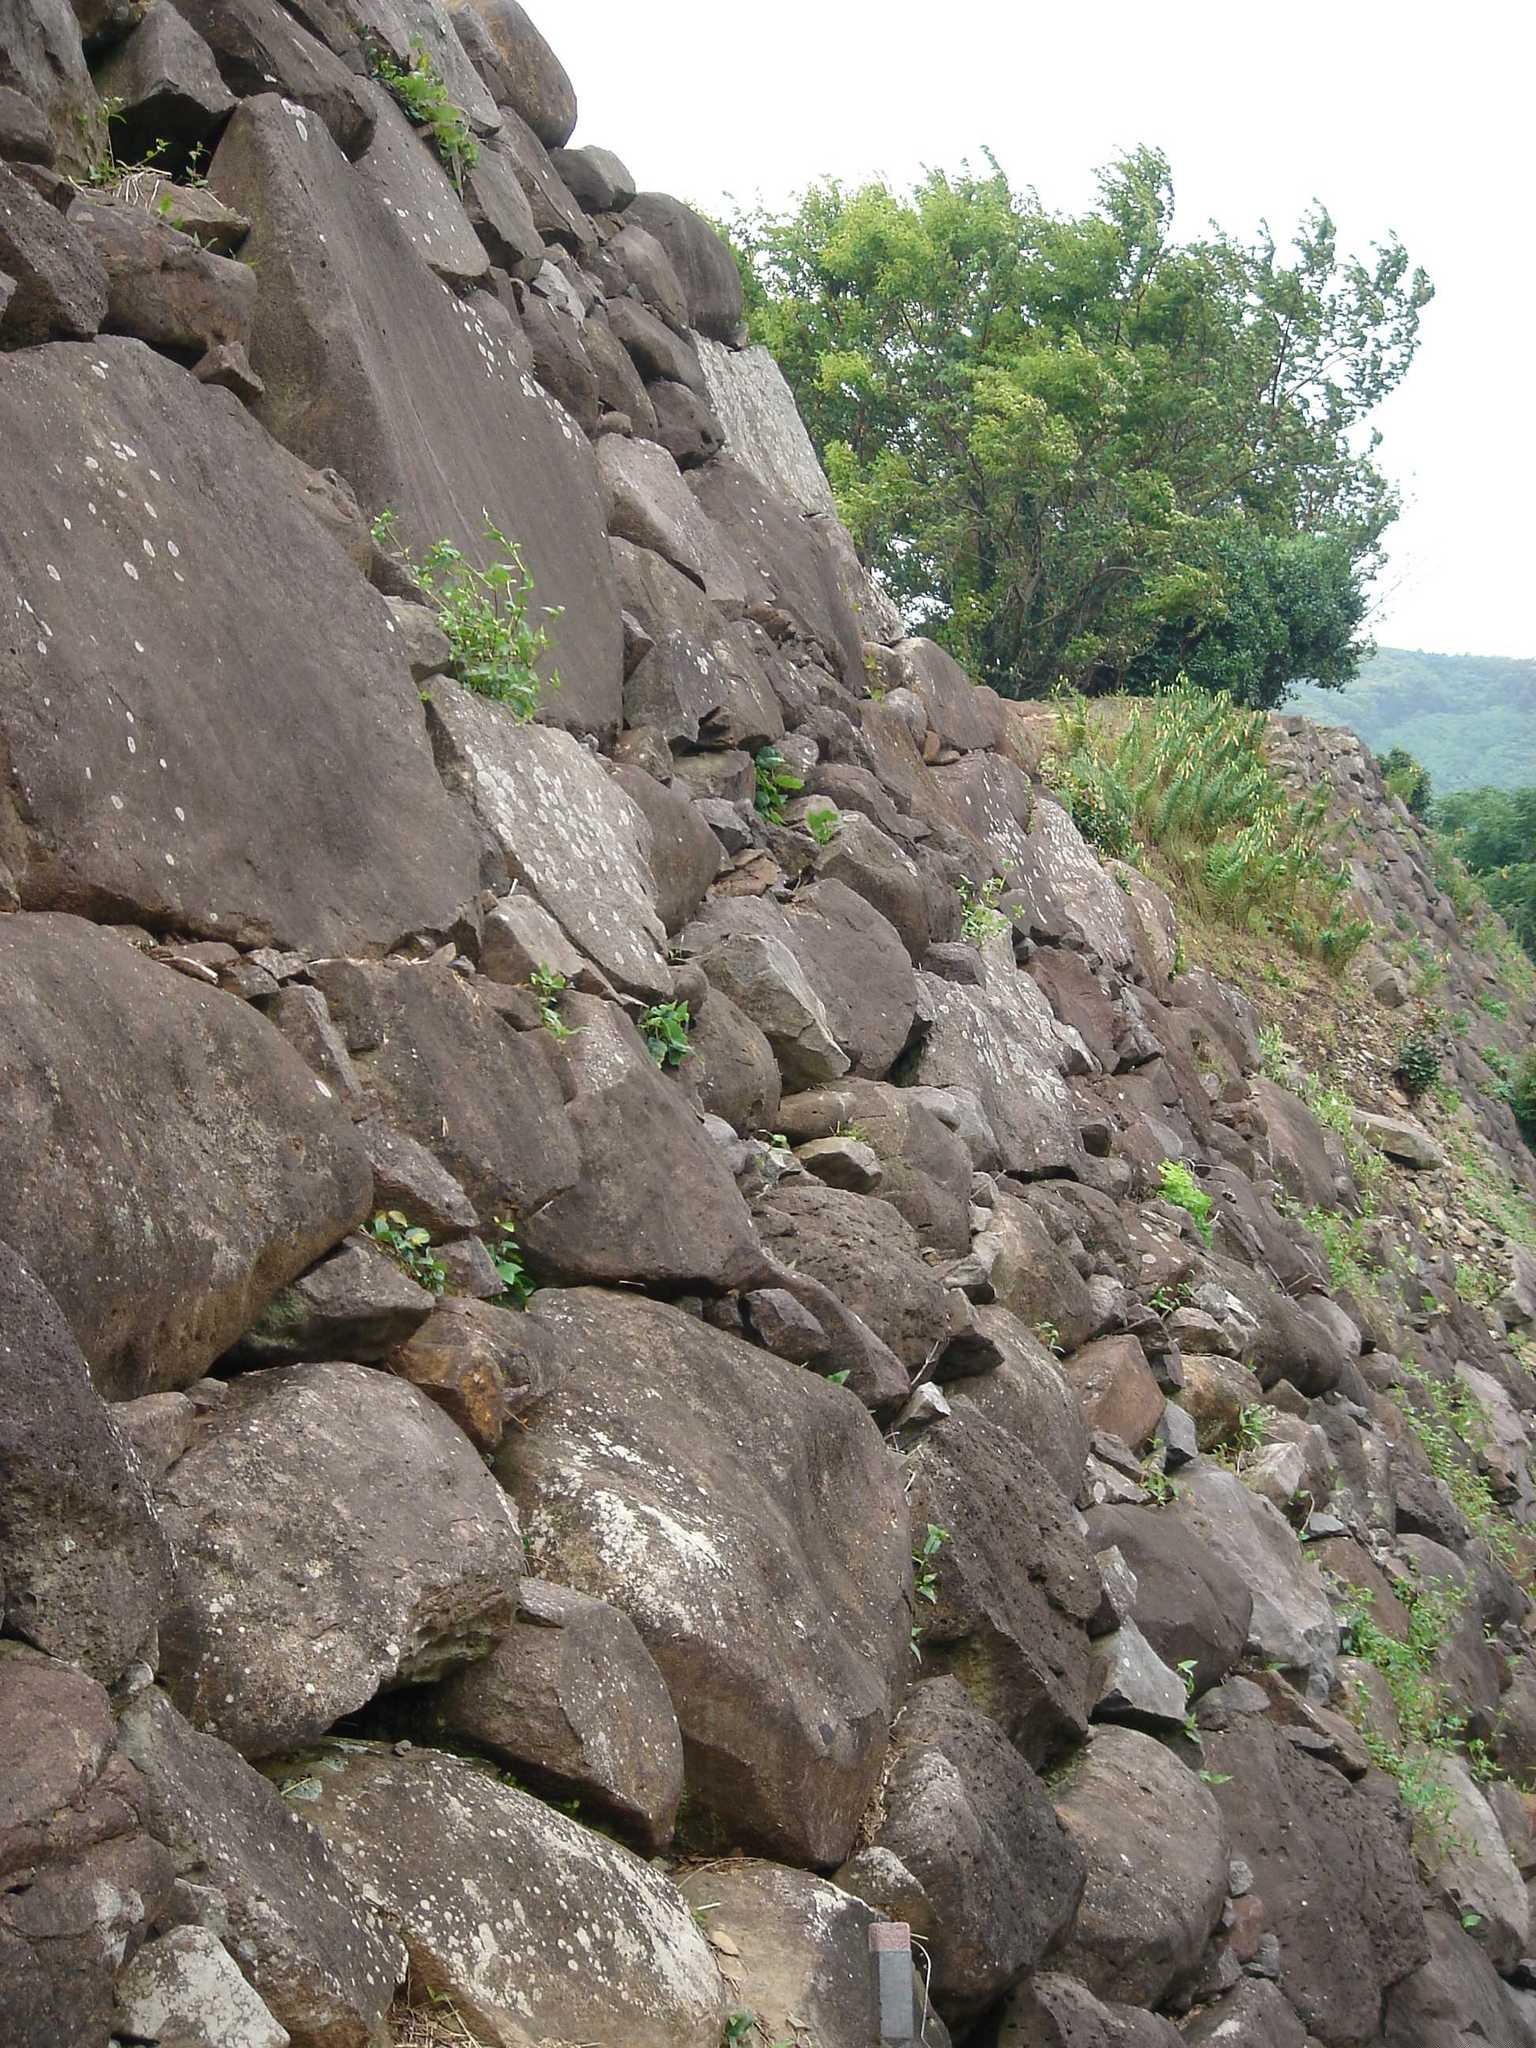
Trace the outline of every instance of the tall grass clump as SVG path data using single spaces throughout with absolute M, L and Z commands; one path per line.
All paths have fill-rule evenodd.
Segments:
M 1265 714 L 1240 708 L 1227 694 L 1202 692 L 1181 678 L 1175 685 L 1106 719 L 1081 697 L 1064 698 L 1058 708 L 1056 741 L 1045 770 L 1084 835 L 1103 853 L 1126 858 L 1140 848 L 1156 850 L 1195 905 L 1224 923 L 1281 934 L 1299 950 L 1341 971 L 1373 930 L 1369 921 L 1346 915 L 1347 876 L 1333 852 L 1335 829 L 1328 823 L 1326 792 L 1296 800 L 1276 776 L 1264 755 Z

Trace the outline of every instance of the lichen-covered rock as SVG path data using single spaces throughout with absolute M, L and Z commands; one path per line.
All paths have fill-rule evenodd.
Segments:
M 290 1783 L 296 1807 L 324 1834 L 343 1870 L 403 1938 L 415 1985 L 448 1996 L 468 2022 L 498 2048 L 536 2048 L 553 2041 L 592 2043 L 594 2048 L 717 2048 L 725 2016 L 723 1987 L 710 1950 L 676 1890 L 641 1859 L 461 1758 L 426 1750 L 394 1751 L 351 1743 L 326 1745 L 294 1763 Z
M 108 298 L 107 276 L 86 232 L 62 218 L 59 212 L 6 165 L 0 163 L 0 268 L 8 287 L 0 307 L 0 350 L 14 350 L 56 340 L 86 340 L 95 335 L 106 317 Z
M 151 963 L 119 938 L 71 916 L 23 915 L 0 918 L 0 982 L 7 996 L 0 1022 L 0 1081 L 8 1107 L 0 1126 L 0 1177 L 7 1189 L 7 1231 L 11 1244 L 57 1301 L 104 1394 L 118 1397 L 190 1384 L 247 1327 L 276 1289 L 349 1231 L 366 1213 L 371 1176 L 349 1118 L 271 1026 L 238 1000 Z
M 1352 1790 L 1338 1771 L 1299 1753 L 1266 1717 L 1249 1713 L 1204 1736 L 1205 1760 L 1230 1833 L 1232 1851 L 1251 1868 L 1254 1894 L 1263 1902 L 1263 1927 L 1279 1939 L 1279 1986 L 1312 2033 L 1334 2048 L 1348 2048 L 1377 2038 L 1385 1993 L 1427 1959 L 1428 1945 L 1406 1832 L 1388 1800 Z
M 872 1422 L 853 1396 L 656 1302 L 588 1289 L 536 1294 L 528 1312 L 559 1341 L 566 1376 L 498 1453 L 497 1470 L 522 1509 L 533 1570 L 605 1600 L 631 1617 L 665 1677 L 679 1719 L 687 1759 L 687 1837 L 770 1848 L 810 1864 L 832 1866 L 845 1855 L 878 1773 L 909 1657 L 909 1525 L 899 1477 Z
M 879 2037 L 881 2021 L 869 1934 L 882 1917 L 861 1899 L 815 1875 L 765 1862 L 739 1858 L 697 1867 L 682 1880 L 681 1890 L 712 1945 L 731 2008 L 754 2015 L 763 2038 L 775 2042 L 800 2033 L 822 2048 L 865 2048 Z M 926 2004 L 921 1974 L 915 1962 L 912 1973 L 914 2036 L 928 2048 L 948 2048 L 949 2037 L 942 2020 Z
M 173 1877 L 171 1861 L 146 1824 L 144 1785 L 117 1746 L 109 1699 L 96 1681 L 11 1641 L 0 1645 L 0 2012 L 7 2048 L 95 2048 L 107 2038 L 114 1969 L 133 1953 L 166 1903 Z
M 724 1154 L 708 1138 L 685 1094 L 663 1076 L 630 1020 L 617 1006 L 589 997 L 571 997 L 563 1005 L 572 1032 L 555 1054 L 569 1101 L 567 1113 L 582 1155 L 579 1176 L 522 1225 L 519 1239 L 540 1278 L 566 1284 L 638 1283 L 661 1290 L 698 1286 L 718 1291 L 762 1282 L 767 1264 Z
M 167 1688 L 191 1721 L 251 1756 L 266 1756 L 312 1739 L 388 1686 L 429 1680 L 486 1650 L 511 1621 L 522 1557 L 515 1514 L 465 1438 L 421 1392 L 394 1376 L 345 1362 L 273 1368 L 237 1379 L 166 1479 L 159 1505 L 180 1557 L 176 1593 L 162 1632 L 162 1667 Z
M 130 1438 L 92 1386 L 87 1366 L 60 1312 L 21 1260 L 0 1245 L 0 1610 L 5 1630 L 107 1685 L 116 1681 L 132 1657 L 146 1647 L 170 1593 L 173 1567 L 169 1545 L 154 1509 Z
M 0 436 L 9 454 L 0 485 L 0 526 L 8 533 L 15 592 L 0 626 L 9 679 L 0 714 L 9 773 L 0 789 L 0 857 L 25 908 L 66 910 L 241 943 L 382 951 L 415 928 L 446 928 L 479 885 L 476 835 L 435 774 L 421 708 L 382 602 L 316 524 L 295 487 L 298 471 L 230 398 L 190 386 L 184 370 L 135 341 L 106 337 L 90 345 L 31 351 L 8 359 L 0 397 Z
M 979 1708 L 997 1721 L 1031 1763 L 1039 1767 L 1083 1735 L 1096 1687 L 1088 1628 L 1099 1612 L 1102 1588 L 1097 1566 L 1075 1525 L 1071 1505 L 1025 1445 L 976 1413 L 957 1410 L 922 1430 L 908 1456 L 913 1529 L 932 1525 L 948 1533 L 932 1560 L 935 1600 L 918 1614 L 924 1663 L 959 1678 Z
M 595 1813 L 646 1850 L 660 1850 L 669 1841 L 683 1789 L 684 1759 L 675 1712 L 660 1672 L 629 1618 L 606 1603 L 571 1589 L 528 1578 L 519 1587 L 515 1622 L 491 1653 L 433 1688 L 412 1710 L 425 1729 L 484 1751 L 558 1803 L 575 1796 L 583 1812 Z
M 1087 1866 L 1087 1886 L 1074 1921 L 1055 1951 L 1054 1961 L 1102 1998 L 1151 2005 L 1192 1983 L 1207 1940 L 1215 1928 L 1227 1891 L 1227 1833 L 1221 1810 L 1200 1778 L 1151 1737 L 1127 1728 L 1098 1726 L 1055 1788 L 1057 1812 Z
M 699 355 L 711 402 L 723 425 L 730 451 L 767 485 L 807 514 L 834 513 L 835 501 L 783 373 L 767 348 L 732 349 L 702 334 L 698 340 Z
M 113 2036 L 159 2042 L 187 2043 L 189 2048 L 289 2048 L 291 2037 L 244 1978 L 220 1940 L 204 1927 L 179 1925 L 145 1946 L 119 1975 L 114 1989 Z
M 924 1933 L 932 1953 L 934 1999 L 951 2023 L 978 2014 L 1038 1961 L 1051 1941 L 1073 1918 L 1085 1879 L 1083 1859 L 1055 1815 L 1048 1795 L 995 1721 L 980 1713 L 955 1679 L 938 1677 L 915 1687 L 894 1729 L 875 1844 L 900 1860 L 923 1893 Z
M 177 1876 L 216 1893 L 227 1915 L 230 1945 L 255 1991 L 299 2048 L 372 2048 L 407 1961 L 399 1942 L 348 1878 L 324 1840 L 272 1786 L 223 1742 L 192 1730 L 160 1692 L 150 1689 L 136 1696 L 120 1722 L 123 1748 L 143 1777 L 152 1832 L 171 1848 Z
M 577 731 L 611 735 L 618 726 L 622 660 L 618 605 L 592 454 L 573 422 L 518 363 L 510 315 L 485 293 L 461 301 L 432 271 L 378 191 L 354 175 L 322 126 L 297 106 L 259 88 L 233 115 L 209 173 L 215 193 L 252 221 L 243 253 L 256 267 L 259 293 L 250 360 L 267 387 L 257 414 L 278 440 L 318 468 L 336 467 L 348 478 L 368 512 L 396 511 L 402 539 L 420 550 L 445 537 L 485 561 L 488 523 L 520 545 L 535 581 L 538 605 L 563 608 L 542 673 L 559 672 L 563 686 L 545 697 L 544 718 Z
M 915 1051 L 905 1077 L 916 1086 L 972 1091 L 995 1138 L 997 1150 L 977 1164 L 1029 1176 L 1075 1171 L 1083 1156 L 1075 1110 L 1062 1078 L 1065 1056 L 1058 1026 L 1042 993 L 1005 955 L 988 946 L 980 954 L 980 979 L 971 985 L 926 975 L 923 983 L 935 1014 L 928 1032 Z

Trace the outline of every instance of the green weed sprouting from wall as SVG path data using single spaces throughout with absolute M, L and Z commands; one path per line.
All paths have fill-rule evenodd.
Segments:
M 462 194 L 465 177 L 478 165 L 480 151 L 463 110 L 454 101 L 441 74 L 420 37 L 411 38 L 407 62 L 402 66 L 388 49 L 371 37 L 365 44 L 371 73 L 387 88 L 411 123 L 424 129 L 456 189 Z
M 1209 1247 L 1215 1233 L 1211 1218 L 1215 1207 L 1212 1198 L 1196 1181 L 1189 1167 L 1181 1161 L 1165 1160 L 1160 1164 L 1158 1191 L 1161 1197 L 1186 1211 L 1192 1218 L 1204 1243 Z
M 401 542 L 395 512 L 386 510 L 373 522 L 373 540 L 407 572 L 425 594 L 451 647 L 454 676 L 470 691 L 506 705 L 523 721 L 533 718 L 544 691 L 561 687 L 557 672 L 541 677 L 538 666 L 550 648 L 550 636 L 533 609 L 534 582 L 517 545 L 491 523 L 483 531 L 490 561 L 481 569 L 447 539 L 436 541 L 419 556 Z M 542 618 L 552 622 L 561 617 L 561 607 L 543 607 Z
M 1304 953 L 1340 972 L 1371 934 L 1371 922 L 1346 914 L 1347 875 L 1332 850 L 1338 833 L 1328 821 L 1325 790 L 1298 801 L 1276 776 L 1264 755 L 1265 715 L 1240 708 L 1225 694 L 1198 690 L 1182 678 L 1174 686 L 1103 719 L 1083 697 L 1067 696 L 1058 702 L 1056 739 L 1044 771 L 1080 828 L 1101 853 L 1125 858 L 1139 846 L 1156 848 L 1195 903 L 1222 922 L 1280 933 Z

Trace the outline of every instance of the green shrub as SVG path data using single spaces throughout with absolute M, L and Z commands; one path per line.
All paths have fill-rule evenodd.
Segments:
M 488 1246 L 489 1255 L 502 1283 L 502 1302 L 519 1309 L 524 1308 L 535 1287 L 528 1275 L 513 1223 L 507 1219 L 499 1217 L 495 1219 L 495 1235 Z
M 840 813 L 832 806 L 806 812 L 805 827 L 820 847 L 826 847 L 837 835 L 841 826 Z
M 978 887 L 963 876 L 956 885 L 962 904 L 961 928 L 963 939 L 979 948 L 1010 930 L 1010 920 L 998 906 L 1006 884 L 1006 876 L 994 875 Z
M 408 62 L 402 67 L 387 48 L 372 38 L 366 44 L 371 73 L 384 84 L 412 123 L 424 129 L 457 190 L 462 193 L 465 176 L 477 166 L 480 151 L 464 113 L 448 92 L 447 86 L 420 37 L 411 38 Z
M 675 1068 L 691 1055 L 691 1016 L 687 1001 L 677 1001 L 653 1004 L 641 1014 L 640 1029 L 648 1050 L 657 1064 L 663 1068 Z
M 1421 1019 L 1407 1030 L 1399 1042 L 1396 1051 L 1394 1073 L 1410 1098 L 1417 1100 L 1435 1084 L 1439 1077 L 1442 1055 L 1439 1035 L 1429 1023 Z
M 1526 1141 L 1536 1147 L 1536 1047 L 1528 1050 L 1508 1083 L 1508 1100 Z
M 443 1294 L 447 1280 L 446 1269 L 434 1253 L 430 1233 L 422 1226 L 412 1226 L 404 1213 L 392 1210 L 377 1212 L 364 1227 L 367 1234 L 397 1265 L 404 1274 L 430 1294 Z
M 544 1027 L 559 1042 L 574 1036 L 572 1028 L 565 1023 L 559 1008 L 560 1000 L 569 985 L 567 977 L 542 962 L 530 974 L 530 985 L 539 1005 Z
M 1208 1246 L 1213 1242 L 1214 1227 L 1211 1221 L 1214 1205 L 1211 1197 L 1196 1181 L 1189 1167 L 1181 1161 L 1164 1160 L 1159 1167 L 1159 1192 L 1162 1198 L 1185 1210 L 1191 1216 L 1204 1243 Z
M 790 771 L 782 755 L 775 747 L 768 746 L 759 750 L 754 757 L 755 771 L 755 808 L 768 824 L 782 825 L 785 821 L 785 803 L 803 788 L 803 780 Z
M 375 542 L 405 569 L 427 597 L 452 650 L 453 672 L 466 689 L 511 707 L 521 720 L 533 718 L 543 690 L 560 688 L 558 673 L 541 679 L 537 666 L 551 645 L 547 628 L 530 617 L 534 583 L 516 545 L 491 523 L 484 530 L 491 563 L 481 570 L 447 540 L 439 540 L 418 557 L 400 541 L 395 512 L 386 510 L 372 524 Z M 542 617 L 552 621 L 561 617 L 561 609 L 545 607 Z
M 1095 717 L 1086 699 L 1068 696 L 1058 702 L 1056 738 L 1044 771 L 1086 836 L 1103 852 L 1125 857 L 1139 844 L 1157 849 L 1198 904 L 1224 922 L 1278 932 L 1300 950 L 1340 970 L 1372 933 L 1369 921 L 1344 915 L 1348 878 L 1330 850 L 1336 834 L 1327 819 L 1327 791 L 1298 800 L 1284 786 L 1264 758 L 1265 716 L 1239 707 L 1224 693 L 1209 694 L 1182 680 L 1112 721 Z
M 1433 802 L 1430 772 L 1402 747 L 1394 747 L 1377 759 L 1387 790 L 1403 802 L 1412 815 L 1422 819 L 1428 817 Z

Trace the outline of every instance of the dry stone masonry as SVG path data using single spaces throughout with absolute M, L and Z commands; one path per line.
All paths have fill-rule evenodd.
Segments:
M 747 341 L 735 261 L 703 219 L 578 133 L 573 84 L 517 0 L 0 0 L 0 2040 L 6 2048 L 789 2048 L 874 2048 L 906 2002 L 925 2048 L 1529 2048 L 1536 2043 L 1536 1642 L 1530 1609 L 1536 1170 L 1488 1076 L 1531 1042 L 1536 1008 L 1437 887 L 1429 843 L 1350 735 L 1273 720 L 1276 769 L 1354 821 L 1351 899 L 1372 920 L 1330 1093 L 1292 1049 L 1284 977 L 1215 970 L 1155 879 L 1097 855 L 1049 788 L 1050 710 L 1005 703 L 905 625 L 864 572 L 775 362 Z M 414 560 L 445 542 L 482 567 L 517 546 L 547 635 L 535 718 L 468 687 Z M 1418 965 L 1465 1027 L 1443 1053 L 1460 1109 L 1395 1093 L 1383 1062 Z M 473 145 L 444 162 L 383 81 L 422 61 Z

